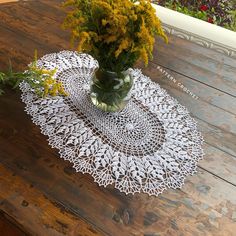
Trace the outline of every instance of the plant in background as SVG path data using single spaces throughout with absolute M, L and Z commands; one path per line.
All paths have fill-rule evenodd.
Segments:
M 55 73 L 56 73 L 56 69 L 52 70 L 46 70 L 37 66 L 37 54 L 35 51 L 35 58 L 33 62 L 29 65 L 28 69 L 24 72 L 13 72 L 12 67 L 10 62 L 10 64 L 9 71 L 5 73 L 1 72 L 0 73 L 0 86 L 2 85 L 2 87 L 5 85 L 11 86 L 13 89 L 17 88 L 22 81 L 24 81 L 28 83 L 36 94 L 40 97 L 53 96 L 61 95 L 66 96 L 67 94 L 64 90 L 62 83 L 57 81 L 54 77 Z M 0 95 L 4 93 L 3 89 L 0 87 Z
M 180 12 L 189 15 L 206 21 L 210 23 L 216 24 L 223 27 L 236 31 L 235 25 L 236 23 L 235 10 L 236 12 L 236 1 L 234 0 L 229 1 L 227 0 L 162 0 L 152 1 L 160 5 Z
M 146 65 L 147 65 L 149 58 L 152 58 L 152 53 L 156 35 L 162 36 L 166 42 L 167 38 L 162 29 L 161 24 L 156 15 L 155 9 L 151 6 L 150 1 L 142 0 L 73 0 L 66 0 L 64 6 L 69 6 L 71 10 L 69 12 L 64 22 L 64 28 L 71 30 L 72 40 L 73 43 L 78 43 L 77 50 L 87 52 L 98 60 L 100 67 L 113 71 L 121 71 L 133 66 L 138 59 L 142 58 Z
M 207 11 L 209 19 L 208 22 L 211 18 L 212 20 L 212 22 L 215 23 L 220 26 L 225 26 L 232 23 L 233 20 L 231 15 L 230 12 L 232 10 L 232 6 L 230 2 L 227 0 L 212 0 L 208 1 L 206 0 L 202 0 L 202 4 L 207 6 L 208 7 Z
M 235 6 L 234 10 L 235 8 L 235 10 L 230 11 L 230 13 L 232 17 L 233 20 L 231 24 L 230 22 L 227 26 L 226 24 L 226 28 L 230 29 L 228 30 L 236 31 L 236 3 Z

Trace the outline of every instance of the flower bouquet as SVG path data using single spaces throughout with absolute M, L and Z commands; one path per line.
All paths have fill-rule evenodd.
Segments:
M 167 38 L 161 26 L 160 21 L 156 15 L 155 9 L 151 6 L 151 1 L 143 0 L 67 0 L 64 4 L 65 7 L 70 7 L 68 13 L 63 25 L 65 29 L 70 29 L 71 33 L 71 42 L 76 45 L 79 52 L 86 52 L 93 56 L 99 63 L 99 68 L 94 74 L 91 81 L 91 98 L 93 103 L 99 108 L 106 111 L 117 111 L 123 109 L 130 97 L 130 91 L 132 87 L 133 80 L 128 69 L 132 67 L 136 61 L 142 59 L 146 66 L 152 55 L 153 48 L 155 41 L 155 36 L 161 36 L 167 43 Z

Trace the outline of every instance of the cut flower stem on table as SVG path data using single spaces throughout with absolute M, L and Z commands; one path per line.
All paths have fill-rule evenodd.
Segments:
M 34 91 L 38 96 L 43 98 L 47 96 L 54 96 L 61 95 L 66 96 L 68 95 L 65 91 L 61 82 L 57 81 L 55 77 L 56 69 L 51 70 L 47 70 L 39 67 L 37 65 L 37 51 L 35 51 L 34 61 L 29 65 L 27 70 L 23 72 L 15 72 L 12 70 L 12 66 L 10 60 L 9 63 L 9 68 L 8 72 L 0 72 L 0 95 L 4 93 L 3 87 L 5 86 L 9 86 L 13 88 L 14 89 L 18 88 L 18 87 L 21 82 L 25 82 L 29 84 Z

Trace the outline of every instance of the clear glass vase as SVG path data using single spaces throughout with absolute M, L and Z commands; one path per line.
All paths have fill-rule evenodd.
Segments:
M 109 112 L 116 112 L 122 110 L 126 105 L 131 97 L 131 91 L 133 83 L 133 79 L 129 71 L 130 70 L 123 71 L 119 73 L 105 70 L 101 68 L 99 68 L 92 77 L 90 87 L 90 95 L 92 103 L 98 108 L 104 111 Z

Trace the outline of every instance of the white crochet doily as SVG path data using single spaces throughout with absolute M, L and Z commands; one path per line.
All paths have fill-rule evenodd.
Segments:
M 127 193 L 144 192 L 150 195 L 157 195 L 167 188 L 178 188 L 182 186 L 187 175 L 195 173 L 198 161 L 203 155 L 202 144 L 203 140 L 201 135 L 197 130 L 196 123 L 190 116 L 186 108 L 181 105 L 156 83 L 151 81 L 148 77 L 144 76 L 139 69 L 130 69 L 134 82 L 131 99 L 125 109 L 116 113 L 109 113 L 98 110 L 91 102 L 89 95 L 90 80 L 94 70 L 98 67 L 98 63 L 91 56 L 70 51 L 64 51 L 46 55 L 36 62 L 40 68 L 52 69 L 57 68 L 56 78 L 64 83 L 65 90 L 69 93 L 69 97 L 58 97 L 38 98 L 26 82 L 21 83 L 20 87 L 23 93 L 22 98 L 26 105 L 26 112 L 32 116 L 33 122 L 41 127 L 42 133 L 48 136 L 49 143 L 53 148 L 58 148 L 61 158 L 70 161 L 77 172 L 89 173 L 100 186 L 105 186 L 112 184 L 121 191 Z

